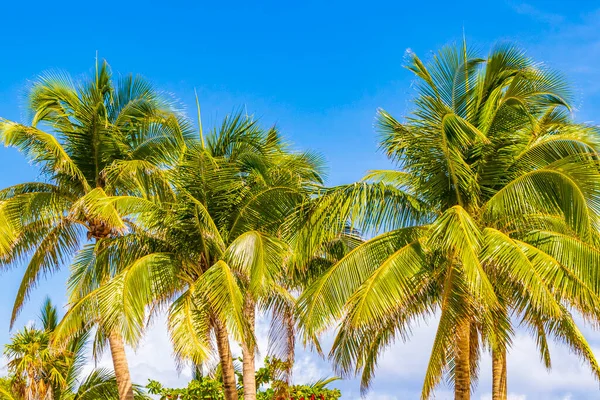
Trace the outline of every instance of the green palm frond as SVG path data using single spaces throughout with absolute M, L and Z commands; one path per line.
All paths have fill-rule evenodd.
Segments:
M 6 146 L 14 147 L 22 153 L 33 163 L 41 167 L 43 172 L 49 174 L 63 174 L 69 177 L 81 185 L 83 190 L 89 190 L 90 187 L 81 170 L 54 136 L 33 127 L 29 127 L 8 121 L 1 121 L 0 126 L 0 137 Z
M 396 250 L 414 241 L 422 233 L 422 229 L 417 227 L 398 230 L 383 234 L 368 241 L 349 252 L 305 290 L 298 302 L 298 314 L 301 318 L 303 329 L 307 338 L 319 333 L 328 328 L 342 315 L 345 304 L 355 292 L 372 274 L 376 273 L 377 269 L 383 262 L 394 254 Z
M 225 253 L 225 258 L 232 269 L 248 286 L 249 292 L 256 296 L 261 296 L 265 294 L 275 282 L 280 272 L 287 249 L 285 244 L 278 240 L 263 234 L 257 231 L 249 231 L 239 236 L 230 244 Z
M 178 285 L 173 262 L 173 255 L 168 253 L 153 253 L 138 259 L 109 281 L 98 289 L 96 296 L 98 303 L 98 316 L 102 321 L 102 326 L 108 331 L 119 330 L 126 341 L 130 343 L 137 343 L 140 333 L 144 331 L 147 313 L 146 309 L 157 299 L 164 298 L 165 294 L 171 294 Z
M 188 360 L 199 365 L 204 362 L 209 358 L 212 349 L 210 343 L 210 313 L 202 303 L 195 301 L 195 287 L 193 286 L 173 302 L 169 309 L 168 318 L 168 326 L 176 360 L 180 369 L 184 365 L 180 362 Z
M 456 206 L 443 213 L 432 228 L 433 232 L 429 240 L 430 246 L 439 248 L 450 256 L 451 260 L 459 265 L 465 278 L 465 284 L 469 286 L 469 292 L 483 303 L 492 308 L 496 305 L 497 300 L 494 289 L 489 280 L 484 270 L 479 256 L 482 240 L 482 233 L 476 223 L 466 211 L 461 206 Z
M 68 260 L 70 255 L 81 245 L 81 229 L 76 225 L 64 220 L 48 232 L 46 236 L 40 241 L 38 246 L 31 257 L 26 269 L 17 293 L 11 319 L 11 327 L 15 321 L 30 293 L 39 279 L 40 275 L 48 274 L 56 270 L 61 265 Z
M 242 292 L 235 278 L 234 273 L 228 264 L 221 260 L 216 263 L 203 273 L 196 284 L 195 292 L 198 297 L 198 301 L 205 301 L 220 320 L 226 322 L 230 334 L 240 341 L 253 341 L 252 332 L 248 329 L 247 324 L 243 315 L 243 299 Z
M 114 375 L 112 372 L 102 369 L 96 369 L 91 372 L 80 384 L 72 400 L 115 400 L 119 398 L 117 383 Z M 139 385 L 134 385 L 134 399 L 139 400 L 146 400 L 150 398 L 145 394 L 143 390 Z

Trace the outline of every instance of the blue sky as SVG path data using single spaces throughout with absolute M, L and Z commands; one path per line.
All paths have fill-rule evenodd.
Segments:
M 440 46 L 461 39 L 464 30 L 469 43 L 486 52 L 497 39 L 517 42 L 536 58 L 564 72 L 574 86 L 577 98 L 575 116 L 582 121 L 600 121 L 596 111 L 600 106 L 600 73 L 597 67 L 600 60 L 600 6 L 593 1 L 481 1 L 361 2 L 347 1 L 259 2 L 193 2 L 175 0 L 168 2 L 135 1 L 121 2 L 5 2 L 0 33 L 3 55 L 0 65 L 0 116 L 23 122 L 22 100 L 26 83 L 47 69 L 63 69 L 77 76 L 91 71 L 96 54 L 108 60 L 116 73 L 140 73 L 154 82 L 157 87 L 174 94 L 192 112 L 195 87 L 203 108 L 204 128 L 211 126 L 232 110 L 242 106 L 268 124 L 276 123 L 287 137 L 300 148 L 310 148 L 323 154 L 328 161 L 330 185 L 358 180 L 366 170 L 388 166 L 386 159 L 377 152 L 377 139 L 372 126 L 376 110 L 379 106 L 400 117 L 410 108 L 411 76 L 402 67 L 405 51 L 409 48 L 425 59 Z M 517 399 L 569 399 L 599 398 L 599 392 L 586 371 L 566 351 L 558 349 L 554 374 L 548 375 L 540 367 L 524 336 L 511 359 L 518 364 L 508 376 Z M 417 334 L 410 346 L 394 346 L 368 399 L 417 399 L 434 323 L 417 327 Z M 35 178 L 37 173 L 13 150 L 0 148 L 0 187 Z M 9 340 L 8 322 L 20 272 L 16 269 L 0 276 L 0 322 L 0 344 Z M 170 350 L 164 350 L 160 355 L 133 354 L 134 375 L 145 381 L 145 371 L 158 372 L 173 382 L 183 382 L 186 377 L 177 378 L 165 360 Z M 34 318 L 42 298 L 48 293 L 61 303 L 65 274 L 60 273 L 40 285 L 17 325 Z M 327 373 L 327 366 L 311 354 L 300 354 L 305 369 Z M 161 326 L 157 322 L 145 346 L 168 345 Z M 488 379 L 482 378 L 477 397 L 486 398 Z M 349 398 L 356 395 L 356 382 L 343 383 Z M 593 344 L 600 348 L 600 337 L 596 334 L 590 337 Z

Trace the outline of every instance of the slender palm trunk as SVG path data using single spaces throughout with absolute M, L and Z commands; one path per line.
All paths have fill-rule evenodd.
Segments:
M 116 381 L 118 386 L 119 400 L 134 400 L 133 386 L 126 356 L 124 343 L 123 339 L 119 333 L 113 330 L 108 336 L 109 345 L 111 353 Z M 97 233 L 95 235 L 97 243 L 99 237 L 107 237 L 108 233 L 103 231 L 101 235 Z M 96 230 L 99 230 L 96 225 L 91 225 L 96 227 Z
M 122 400 L 133 400 L 134 398 L 133 388 L 129 369 L 125 351 L 124 342 L 121 336 L 118 332 L 114 331 L 108 335 L 109 342 L 113 363 L 115 375 L 118 387 L 119 399 Z
M 281 385 L 277 385 L 274 395 L 274 399 L 281 400 L 290 399 L 290 387 L 292 379 L 292 371 L 295 358 L 295 324 L 293 310 L 287 307 L 283 312 L 282 318 L 283 324 L 282 329 L 284 329 L 286 338 L 284 360 L 285 362 L 281 377 Z
M 228 400 L 238 400 L 238 394 L 236 384 L 236 378 L 230 346 L 227 329 L 221 321 L 215 321 L 215 333 L 217 341 L 217 346 L 220 359 L 225 399 Z
M 285 374 L 285 381 L 288 386 L 291 384 L 292 373 L 292 369 L 295 359 L 295 343 L 296 345 L 295 337 L 296 337 L 294 316 L 292 309 L 286 309 L 284 313 L 284 325 L 286 332 L 286 360 L 287 364 Z
M 492 369 L 493 377 L 492 400 L 507 400 L 507 374 L 506 351 L 505 349 L 494 349 L 492 353 Z
M 454 383 L 455 389 L 455 400 L 470 400 L 471 373 L 470 362 L 470 345 L 471 325 L 470 320 L 466 319 L 460 322 L 459 326 L 457 327 L 456 338 L 457 343 L 455 363 L 455 379 Z
M 245 302 L 244 313 L 247 319 L 248 324 L 252 334 L 247 336 L 251 338 L 242 343 L 243 369 L 244 400 L 256 400 L 256 396 L 255 361 L 255 345 L 253 341 L 254 340 L 255 318 L 255 304 L 253 300 L 248 297 Z

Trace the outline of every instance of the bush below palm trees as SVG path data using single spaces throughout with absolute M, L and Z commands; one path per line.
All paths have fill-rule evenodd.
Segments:
M 336 400 L 341 397 L 341 391 L 327 388 L 330 383 L 336 380 L 336 378 L 323 379 L 311 384 L 297 385 L 288 386 L 288 382 L 281 380 L 281 376 L 285 374 L 287 367 L 286 363 L 278 359 L 266 358 L 264 367 L 258 369 L 255 374 L 255 380 L 257 388 L 257 399 L 262 400 Z M 159 395 L 161 400 L 199 400 L 203 399 L 220 400 L 225 400 L 221 373 L 218 369 L 210 376 L 198 376 L 188 384 L 186 388 L 177 389 L 164 387 L 158 381 L 150 380 L 148 387 L 149 394 Z M 242 374 L 238 372 L 240 384 L 237 389 L 240 397 L 243 397 L 244 390 Z M 281 395 L 278 388 L 285 385 L 286 395 Z M 264 390 L 262 386 L 269 387 Z

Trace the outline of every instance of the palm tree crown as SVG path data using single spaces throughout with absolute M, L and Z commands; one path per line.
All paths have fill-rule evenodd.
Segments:
M 410 52 L 407 67 L 418 77 L 414 111 L 402 123 L 381 109 L 377 119 L 383 151 L 400 167 L 398 171 L 372 171 L 363 183 L 332 190 L 312 213 L 337 215 L 340 224 L 349 218 L 364 229 L 373 229 L 373 221 L 395 228 L 364 243 L 337 263 L 303 294 L 299 304 L 307 333 L 321 332 L 340 317 L 342 322 L 331 354 L 342 374 L 363 370 L 363 390 L 369 386 L 379 354 L 397 337 L 407 338 L 411 323 L 425 315 L 438 314 L 440 319 L 423 389 L 423 398 L 428 398 L 445 373 L 454 384 L 457 399 L 469 399 L 471 380 L 476 377 L 480 348 L 485 345 L 501 355 L 510 344 L 513 320 L 522 321 L 537 337 L 544 355 L 546 335 L 552 335 L 568 344 L 589 363 L 599 378 L 600 370 L 591 350 L 571 318 L 570 307 L 596 321 L 600 308 L 597 273 L 591 266 L 599 259 L 596 246 L 600 198 L 596 189 L 600 181 L 596 154 L 600 144 L 596 128 L 570 120 L 570 92 L 560 76 L 527 57 L 520 49 L 510 45 L 497 45 L 485 59 L 479 58 L 464 45 L 444 47 L 427 65 Z M 364 212 L 372 207 L 363 194 L 368 186 L 389 188 L 404 194 L 375 204 L 380 210 L 376 216 Z M 313 217 L 310 231 L 319 231 L 320 218 Z
M 0 121 L 0 138 L 6 146 L 15 147 L 40 169 L 42 180 L 13 186 L 0 191 L 0 243 L 0 263 L 13 265 L 24 261 L 27 265 L 15 302 L 12 318 L 13 323 L 32 289 L 41 277 L 56 270 L 68 262 L 87 240 L 118 236 L 133 228 L 132 221 L 120 218 L 121 210 L 107 196 L 134 194 L 143 199 L 149 199 L 171 189 L 165 178 L 170 166 L 178 159 L 179 150 L 188 138 L 189 129 L 172 102 L 166 100 L 150 84 L 140 77 L 128 76 L 114 80 L 107 62 L 96 66 L 93 77 L 77 82 L 62 72 L 45 74 L 33 84 L 28 94 L 28 107 L 32 120 L 26 125 L 4 120 Z M 130 399 L 133 395 L 127 370 L 122 372 L 127 376 L 118 375 Z M 101 330 L 100 338 L 109 338 L 115 345 L 122 339 Z M 112 273 L 116 273 L 119 266 L 111 263 Z

